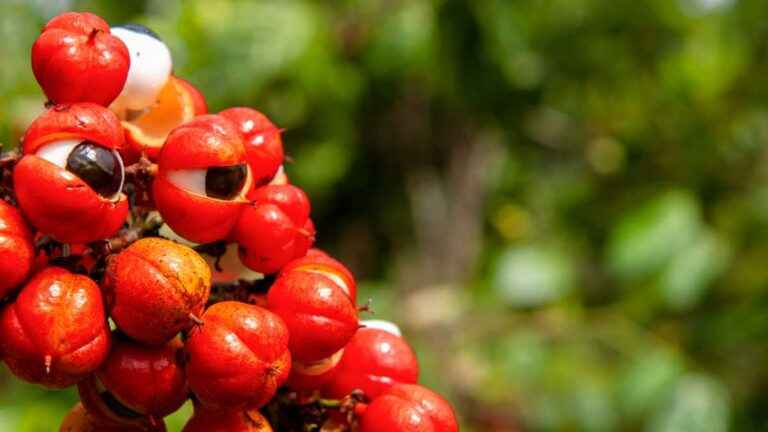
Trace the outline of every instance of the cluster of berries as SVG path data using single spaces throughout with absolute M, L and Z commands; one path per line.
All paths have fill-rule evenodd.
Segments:
M 290 184 L 282 168 L 284 156 L 280 130 L 259 112 L 249 108 L 233 108 L 209 115 L 203 95 L 189 83 L 173 75 L 169 48 L 151 31 L 139 25 L 110 26 L 91 13 L 64 13 L 47 23 L 32 50 L 32 69 L 49 101 L 47 109 L 29 126 L 22 140 L 21 155 L 3 159 L 4 182 L 0 214 L 0 358 L 18 378 L 54 389 L 77 385 L 81 399 L 64 420 L 61 431 L 165 431 L 163 419 L 191 397 L 195 410 L 184 431 L 268 431 L 281 426 L 279 404 L 308 407 L 324 431 L 458 431 L 453 411 L 443 398 L 419 385 L 416 355 L 393 323 L 358 320 L 355 278 L 343 264 L 313 246 L 315 233 L 308 198 L 302 190 Z M 228 283 L 250 289 L 246 302 L 217 298 L 211 291 Z M 236 256 L 226 270 L 199 255 L 213 244 Z M 257 273 L 267 285 L 262 291 L 240 279 Z

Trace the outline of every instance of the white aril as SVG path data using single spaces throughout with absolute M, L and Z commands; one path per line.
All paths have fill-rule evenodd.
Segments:
M 400 328 L 395 324 L 389 321 L 383 320 L 363 320 L 359 322 L 363 326 L 367 328 L 373 328 L 381 330 L 388 332 L 397 336 L 402 336 Z
M 119 113 L 123 113 L 127 110 L 137 111 L 145 109 L 155 103 L 161 91 L 167 82 L 172 70 L 172 61 L 171 54 L 167 46 L 150 30 L 138 25 L 128 24 L 128 25 L 112 27 L 111 33 L 123 41 L 127 47 L 130 55 L 130 66 L 127 79 L 124 88 L 112 105 L 112 109 Z

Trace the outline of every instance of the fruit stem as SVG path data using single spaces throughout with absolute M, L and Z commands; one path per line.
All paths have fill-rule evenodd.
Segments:
M 96 36 L 102 30 L 94 28 L 90 33 L 88 37 L 88 42 L 91 43 L 94 41 Z
M 372 298 L 368 298 L 365 304 L 361 306 L 358 306 L 358 312 L 368 312 L 372 314 L 376 314 L 372 307 L 373 302 Z
M 198 326 L 202 326 L 204 323 L 204 321 L 194 313 L 190 313 L 189 316 L 190 320 L 193 321 L 194 324 Z

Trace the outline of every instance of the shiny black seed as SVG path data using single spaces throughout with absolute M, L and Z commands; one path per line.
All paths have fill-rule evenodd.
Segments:
M 237 196 L 241 191 L 246 180 L 247 172 L 247 167 L 245 163 L 239 165 L 220 167 L 211 167 L 207 169 L 205 183 L 206 195 L 214 198 L 228 200 Z
M 74 148 L 67 159 L 66 169 L 75 174 L 84 181 L 99 194 L 105 197 L 112 197 L 119 191 L 124 175 L 123 168 L 115 152 L 89 141 L 83 141 Z
M 140 24 L 128 23 L 126 24 L 121 24 L 116 26 L 112 26 L 112 28 L 123 28 L 132 31 L 136 33 L 144 34 L 154 38 L 160 41 L 162 41 L 158 34 L 153 31 L 145 26 Z

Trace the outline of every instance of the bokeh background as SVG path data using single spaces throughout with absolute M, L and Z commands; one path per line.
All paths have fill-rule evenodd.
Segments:
M 203 89 L 212 111 L 239 105 L 257 107 L 284 127 L 291 179 L 310 193 L 321 245 L 349 264 L 363 283 L 363 298 L 371 296 L 377 317 L 397 320 L 420 355 L 423 383 L 440 391 L 455 405 L 466 431 L 744 431 L 768 429 L 768 4 L 758 0 L 480 0 L 252 1 L 198 0 L 83 1 L 3 0 L 0 9 L 0 142 L 11 147 L 41 107 L 42 97 L 29 68 L 29 49 L 45 20 L 65 9 L 94 11 L 112 23 L 139 22 L 157 31 L 172 48 L 176 73 Z M 75 399 L 73 391 L 49 392 L 20 383 L 0 371 L 0 431 L 52 431 Z M 170 430 L 178 430 L 189 409 L 169 419 Z

